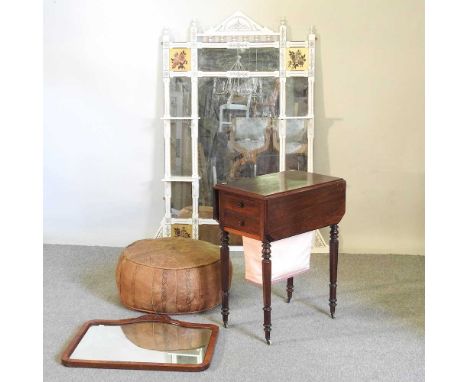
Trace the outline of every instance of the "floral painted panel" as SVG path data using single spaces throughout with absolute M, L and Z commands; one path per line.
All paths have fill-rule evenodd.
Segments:
M 303 71 L 308 69 L 308 48 L 296 47 L 292 48 L 288 48 L 286 51 L 286 67 L 288 71 Z
M 171 71 L 180 71 L 178 72 L 190 71 L 190 60 L 191 58 L 190 53 L 190 49 L 186 48 L 171 48 L 170 51 L 170 63 L 169 63 Z
M 192 225 L 190 224 L 172 224 L 171 227 L 171 237 L 175 237 L 192 238 Z

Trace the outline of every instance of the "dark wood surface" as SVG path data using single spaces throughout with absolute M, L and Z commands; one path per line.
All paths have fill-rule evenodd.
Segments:
M 335 316 L 338 254 L 338 225 L 345 213 L 346 183 L 343 179 L 319 174 L 300 171 L 284 171 L 252 178 L 243 178 L 227 183 L 214 185 L 214 219 L 218 221 L 222 232 L 221 259 L 229 259 L 229 248 L 227 239 L 228 232 L 262 241 L 262 261 L 265 339 L 270 345 L 271 319 L 271 277 L 270 242 L 329 226 L 331 227 L 330 246 L 330 296 L 329 301 L 331 317 Z M 228 291 L 223 289 L 223 304 L 222 311 L 224 324 L 227 328 L 229 310 Z M 291 300 L 293 289 L 293 278 L 287 283 L 287 302 Z M 227 272 L 222 270 L 222 275 Z
M 289 303 L 291 300 L 294 289 L 294 286 L 293 277 L 291 277 L 287 279 L 287 302 Z
M 221 238 L 220 236 L 221 244 L 221 249 L 220 247 L 221 255 L 221 282 L 222 304 L 222 314 L 224 327 L 227 327 L 228 323 L 229 307 L 229 286 L 228 279 L 226 273 L 228 269 L 229 259 L 229 234 L 225 231 L 221 231 Z
M 330 253 L 329 259 L 330 281 L 329 287 L 330 289 L 330 295 L 329 302 L 331 317 L 334 318 L 335 312 L 335 308 L 337 304 L 336 294 L 337 282 L 337 276 L 338 254 L 338 226 L 339 225 L 335 224 L 330 226 L 330 239 L 329 243 Z
M 167 315 L 148 314 L 137 318 L 116 320 L 92 320 L 85 322 L 67 347 L 62 355 L 61 361 L 63 365 L 71 367 L 105 368 L 120 369 L 147 370 L 159 370 L 174 371 L 195 372 L 202 371 L 208 368 L 212 359 L 219 330 L 218 325 L 208 324 L 191 323 L 172 319 Z M 183 364 L 161 363 L 138 362 L 107 361 L 74 359 L 70 358 L 76 348 L 90 327 L 100 325 L 108 325 L 117 326 L 142 322 L 153 322 L 166 323 L 178 326 L 190 328 L 207 329 L 211 330 L 211 335 L 202 364 Z
M 236 189 L 236 193 L 243 193 L 244 195 L 251 194 L 255 197 L 267 197 L 272 195 L 279 196 L 283 193 L 289 193 L 300 192 L 300 189 L 305 188 L 323 185 L 323 184 L 339 180 L 339 178 L 308 172 L 292 170 L 268 174 L 252 178 L 242 178 L 231 181 L 227 183 L 222 183 L 215 185 L 215 189 L 223 190 Z
M 264 326 L 265 338 L 268 345 L 270 345 L 271 319 L 271 266 L 271 244 L 267 241 L 262 241 L 262 279 L 263 283 L 264 319 Z
M 218 184 L 214 186 L 215 200 L 218 204 L 215 208 L 214 219 L 218 220 L 222 229 L 232 233 L 249 237 L 262 241 L 267 240 L 271 242 L 338 223 L 345 214 L 345 201 L 346 183 L 343 179 L 318 174 L 299 171 L 285 171 L 252 178 L 241 179 L 228 184 Z

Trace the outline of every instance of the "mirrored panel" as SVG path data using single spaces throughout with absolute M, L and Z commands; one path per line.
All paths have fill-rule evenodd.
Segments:
M 207 324 L 196 324 L 173 320 L 166 316 L 148 315 L 134 319 L 113 321 L 101 320 L 90 321 L 85 324 L 63 354 L 62 363 L 68 366 L 120 368 L 196 371 L 206 369 L 210 363 L 218 331 L 218 326 Z
M 171 175 L 176 176 L 192 176 L 192 162 L 191 127 L 191 120 L 171 120 L 171 128 L 170 139 L 171 147 Z
M 199 78 L 199 123 L 200 197 L 200 206 L 212 206 L 212 186 L 217 183 L 240 177 L 249 177 L 270 172 L 278 171 L 279 156 L 272 146 L 272 129 L 279 112 L 279 80 L 275 78 Z
M 306 116 L 308 113 L 308 77 L 289 77 L 286 81 L 286 116 Z
M 307 150 L 308 146 L 307 135 L 307 130 L 308 120 L 301 119 L 293 120 L 287 120 L 286 123 L 286 170 L 292 170 L 307 171 Z
M 191 81 L 190 77 L 174 77 L 170 79 L 170 117 L 191 117 Z
M 172 217 L 177 218 L 181 217 L 183 209 L 192 205 L 192 182 L 176 182 L 171 182 L 171 213 Z
M 247 48 L 243 49 L 213 48 L 204 48 L 199 50 L 198 59 L 199 70 L 204 71 L 217 71 L 221 72 L 232 71 L 279 71 L 279 50 L 275 48 Z

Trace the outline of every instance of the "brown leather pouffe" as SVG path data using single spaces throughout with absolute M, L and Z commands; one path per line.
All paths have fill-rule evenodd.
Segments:
M 121 302 L 130 309 L 153 313 L 162 313 L 175 314 L 201 312 L 212 308 L 221 303 L 221 292 L 219 247 L 210 243 L 198 240 L 175 237 L 173 238 L 147 239 L 134 242 L 124 249 L 120 257 L 116 271 L 116 280 Z M 232 276 L 232 264 L 230 264 L 230 271 L 229 284 Z

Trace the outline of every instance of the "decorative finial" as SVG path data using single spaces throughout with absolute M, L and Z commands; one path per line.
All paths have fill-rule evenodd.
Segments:
M 163 28 L 162 35 L 162 41 L 164 42 L 168 42 L 170 39 L 169 29 L 167 28 Z

